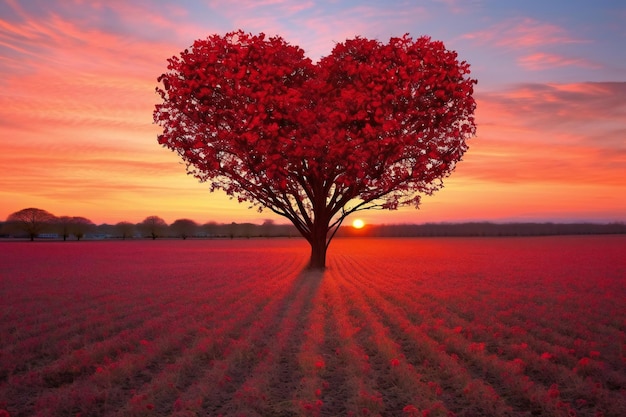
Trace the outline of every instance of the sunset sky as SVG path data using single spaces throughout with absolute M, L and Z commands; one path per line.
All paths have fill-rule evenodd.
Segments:
M 218 192 L 209 193 L 208 186 L 187 175 L 179 156 L 157 144 L 159 129 L 152 121 L 153 106 L 160 100 L 155 91 L 157 77 L 166 70 L 167 59 L 190 46 L 194 40 L 238 29 L 282 37 L 303 48 L 314 61 L 329 53 L 335 43 L 358 35 L 387 42 L 391 36 L 428 35 L 442 42 L 471 64 L 472 77 L 479 80 L 476 89 L 478 134 L 442 191 L 424 199 L 420 209 L 406 208 L 396 211 L 369 211 L 360 215 L 366 222 L 379 224 L 472 221 L 626 221 L 626 4 L 621 0 L 525 0 L 373 0 L 367 1 L 237 0 L 156 1 L 146 0 L 0 0 L 0 221 L 21 208 L 38 207 L 59 215 L 84 216 L 97 223 L 138 222 L 150 215 L 158 215 L 170 223 L 179 218 L 190 218 L 200 222 L 261 222 L 266 219 L 284 222 L 267 210 L 261 213 Z

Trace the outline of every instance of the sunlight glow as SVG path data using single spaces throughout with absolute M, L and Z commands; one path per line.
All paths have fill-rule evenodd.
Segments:
M 353 227 L 357 229 L 359 229 L 363 228 L 365 224 L 363 220 L 359 219 L 355 219 L 352 224 Z

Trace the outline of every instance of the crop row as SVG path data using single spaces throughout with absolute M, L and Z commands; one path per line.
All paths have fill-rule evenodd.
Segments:
M 295 239 L 183 242 L 83 242 L 69 246 L 56 243 L 26 245 L 1 243 L 2 279 L 0 313 L 0 407 L 13 416 L 87 415 L 92 416 L 208 415 L 239 416 L 293 415 L 312 416 L 475 416 L 617 416 L 626 415 L 626 314 L 624 310 L 626 263 L 623 259 L 624 237 L 605 237 L 466 239 L 338 239 L 333 244 L 326 272 L 305 271 L 307 244 Z

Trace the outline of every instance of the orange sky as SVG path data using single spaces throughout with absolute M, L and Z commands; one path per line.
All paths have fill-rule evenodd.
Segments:
M 383 1 L 369 4 L 321 2 L 209 2 L 203 7 L 194 2 L 124 2 L 4 1 L 0 8 L 0 221 L 21 208 L 38 207 L 59 215 L 84 216 L 96 222 L 140 221 L 148 215 L 159 215 L 169 223 L 179 218 L 191 218 L 199 222 L 283 221 L 268 211 L 260 213 L 217 192 L 208 193 L 208 186 L 189 176 L 178 157 L 157 144 L 158 127 L 152 123 L 152 110 L 159 99 L 154 91 L 157 76 L 166 70 L 166 59 L 192 44 L 194 39 L 239 28 L 255 33 L 278 34 L 303 47 L 314 60 L 330 52 L 334 42 L 358 35 L 386 40 L 391 36 L 428 34 L 442 40 L 472 65 L 472 76 L 480 81 L 476 90 L 478 135 L 470 141 L 470 149 L 440 192 L 424 199 L 420 210 L 372 211 L 359 214 L 367 223 L 412 223 L 478 220 L 501 221 L 626 221 L 626 57 L 621 51 L 626 32 L 621 23 L 626 16 L 626 7 L 617 2 L 587 10 L 573 7 L 561 14 L 553 5 L 518 6 L 515 10 L 487 1 L 464 7 L 464 2 L 419 2 L 410 7 L 399 1 L 396 10 Z

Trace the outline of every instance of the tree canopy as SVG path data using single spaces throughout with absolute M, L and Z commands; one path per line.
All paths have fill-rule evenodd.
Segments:
M 144 235 L 156 240 L 156 238 L 163 236 L 168 226 L 164 219 L 156 215 L 152 215 L 145 218 L 142 222 L 138 224 L 139 229 L 141 230 Z
M 54 229 L 60 234 L 64 241 L 71 235 L 75 236 L 78 241 L 83 238 L 85 234 L 95 226 L 92 221 L 84 217 L 77 216 L 73 217 L 67 216 L 59 216 L 54 222 Z
M 170 225 L 170 229 L 176 236 L 181 237 L 184 241 L 189 237 L 194 235 L 199 227 L 197 223 L 190 219 L 177 219 Z
M 8 215 L 7 222 L 12 228 L 27 233 L 31 241 L 41 233 L 49 229 L 56 219 L 54 215 L 45 210 L 36 208 L 26 208 Z
M 327 245 L 346 216 L 357 211 L 372 209 L 395 209 L 403 205 L 419 205 L 421 195 L 428 195 L 443 187 L 442 179 L 449 175 L 468 148 L 466 140 L 475 134 L 473 85 L 476 81 L 469 77 L 469 63 L 458 61 L 456 52 L 447 50 L 441 42 L 423 36 L 414 40 L 409 35 L 391 38 L 387 44 L 359 37 L 337 44 L 330 54 L 314 64 L 299 47 L 291 45 L 282 38 L 248 34 L 239 31 L 195 41 L 192 47 L 169 59 L 167 71 L 157 79 L 162 84 L 156 90 L 163 101 L 155 107 L 154 121 L 164 128 L 157 141 L 179 154 L 186 163 L 188 172 L 211 185 L 211 190 L 221 189 L 241 202 L 246 201 L 260 209 L 266 208 L 289 219 L 312 246 L 311 266 L 324 268 Z

